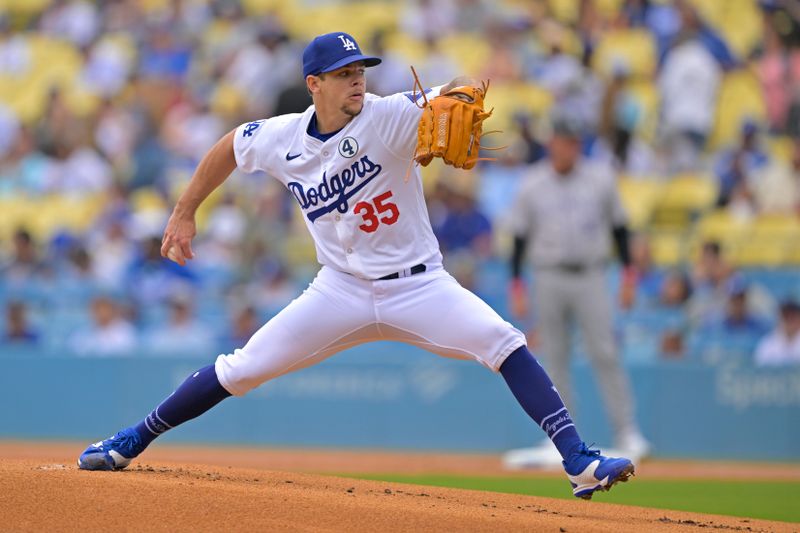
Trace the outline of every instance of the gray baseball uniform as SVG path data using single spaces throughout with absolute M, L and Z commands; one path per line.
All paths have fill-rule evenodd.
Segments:
M 612 305 L 605 277 L 605 269 L 608 258 L 613 227 L 625 225 L 626 216 L 617 191 L 614 177 L 607 168 L 580 159 L 568 175 L 558 175 L 548 159 L 533 166 L 523 179 L 512 210 L 513 230 L 518 238 L 526 238 L 529 244 L 529 257 L 534 267 L 534 304 L 538 319 L 538 329 L 542 357 L 567 406 L 572 410 L 572 396 L 569 384 L 569 365 L 570 357 L 569 336 L 572 319 L 578 321 L 587 351 L 596 372 L 600 388 L 617 440 L 623 435 L 638 431 L 634 418 L 634 406 L 627 377 L 620 364 L 612 329 Z

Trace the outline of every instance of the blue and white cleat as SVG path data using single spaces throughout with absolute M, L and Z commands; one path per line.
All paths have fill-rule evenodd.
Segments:
M 80 456 L 77 462 L 79 468 L 86 470 L 121 470 L 128 466 L 133 458 L 139 455 L 145 448 L 134 428 L 128 428 L 107 439 L 90 445 Z
M 608 491 L 616 482 L 626 482 L 634 473 L 634 464 L 627 458 L 612 458 L 601 456 L 599 450 L 592 450 L 582 444 L 578 452 L 572 454 L 568 460 L 562 463 L 572 486 L 574 496 L 587 500 L 591 499 L 595 491 Z

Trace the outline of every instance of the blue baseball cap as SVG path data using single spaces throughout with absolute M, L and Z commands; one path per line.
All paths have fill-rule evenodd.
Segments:
M 359 61 L 364 61 L 367 67 L 375 66 L 381 63 L 381 58 L 363 55 L 353 36 L 343 32 L 334 32 L 315 37 L 303 51 L 303 76 L 314 75 L 335 70 L 351 63 Z
M 748 116 L 742 120 L 741 127 L 741 134 L 745 136 L 750 136 L 758 133 L 759 126 L 756 120 L 752 117 Z

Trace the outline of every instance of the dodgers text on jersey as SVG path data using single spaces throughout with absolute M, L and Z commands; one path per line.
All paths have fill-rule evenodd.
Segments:
M 346 213 L 349 208 L 348 200 L 356 194 L 379 174 L 382 170 L 382 166 L 371 161 L 367 155 L 365 155 L 330 178 L 324 172 L 320 184 L 306 189 L 299 182 L 290 182 L 286 184 L 294 195 L 303 210 L 307 211 L 307 217 L 312 223 L 318 218 L 336 209 L 341 213 Z M 308 212 L 308 209 L 316 206 L 322 202 L 323 206 Z M 361 181 L 356 185 L 357 179 Z

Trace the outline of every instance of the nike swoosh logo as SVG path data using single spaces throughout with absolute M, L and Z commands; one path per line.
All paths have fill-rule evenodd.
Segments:
M 288 151 L 285 157 L 287 161 L 290 161 L 302 155 L 302 153 L 299 153 L 295 155 L 291 155 Z

